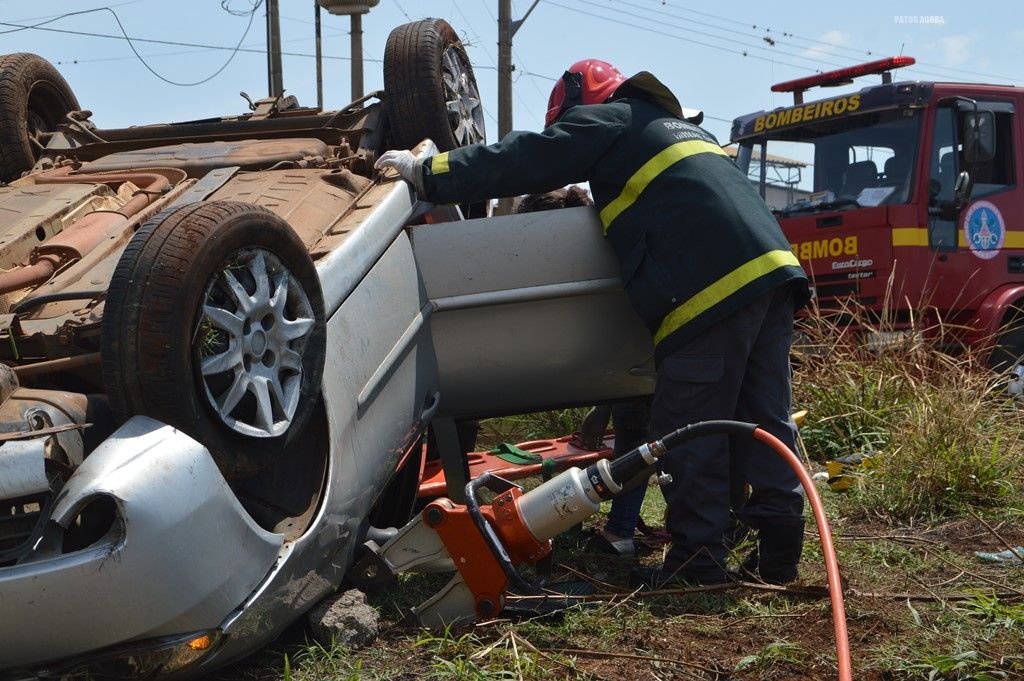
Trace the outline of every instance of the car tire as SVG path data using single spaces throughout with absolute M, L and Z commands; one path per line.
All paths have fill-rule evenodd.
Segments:
M 394 147 L 410 149 L 429 137 L 442 152 L 486 140 L 482 104 L 469 58 L 455 30 L 444 20 L 433 18 L 408 23 L 394 29 L 387 40 L 384 57 L 384 98 Z
M 102 320 L 101 347 L 104 382 L 114 410 L 122 418 L 141 413 L 183 430 L 209 449 L 224 475 L 231 480 L 252 475 L 275 463 L 302 430 L 314 408 L 320 392 L 325 360 L 324 307 L 319 277 L 303 243 L 285 221 L 268 210 L 251 204 L 224 201 L 192 204 L 152 218 L 135 235 L 120 258 L 109 287 Z
M 431 139 L 441 152 L 470 144 L 486 142 L 486 133 L 481 100 L 470 60 L 455 30 L 442 19 L 431 18 L 413 22 L 398 27 L 389 34 L 384 57 L 384 99 L 390 127 L 390 148 L 412 149 L 425 138 Z M 486 217 L 490 216 L 490 201 L 459 205 L 466 218 Z
M 42 132 L 53 132 L 69 112 L 78 110 L 80 106 L 68 83 L 48 61 L 37 55 L 29 53 L 16 53 L 0 56 L 0 181 L 6 182 L 16 179 L 24 172 L 32 168 L 39 156 L 38 137 Z

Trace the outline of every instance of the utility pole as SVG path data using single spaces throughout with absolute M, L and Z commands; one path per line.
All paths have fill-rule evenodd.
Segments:
M 364 93 L 363 76 L 363 70 L 362 15 L 357 13 L 350 14 L 351 30 L 351 92 L 352 102 L 356 101 L 362 97 Z
M 280 28 L 279 5 L 278 0 L 267 0 L 266 4 L 267 18 L 267 45 L 268 67 L 268 83 L 269 97 L 280 97 L 284 92 L 283 81 Z
M 499 141 L 511 131 L 513 115 L 512 102 L 512 35 L 511 0 L 499 0 L 498 23 L 498 125 Z
M 512 39 L 540 1 L 535 0 L 521 20 L 512 20 L 511 0 L 499 0 L 498 27 L 498 130 L 499 140 L 511 131 L 513 126 L 512 81 L 513 64 L 512 59 Z M 511 212 L 512 199 L 500 199 L 498 205 L 497 214 L 507 214 Z
M 321 8 L 319 4 L 314 2 L 315 47 L 317 104 L 317 108 L 321 111 L 323 110 L 323 69 L 322 46 L 321 19 Z

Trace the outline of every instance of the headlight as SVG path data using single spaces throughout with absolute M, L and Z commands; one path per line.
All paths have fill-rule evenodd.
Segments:
M 53 668 L 37 672 L 39 678 L 89 678 L 134 679 L 173 673 L 196 663 L 217 649 L 222 639 L 220 630 L 209 630 L 168 637 L 138 641 L 108 649 L 63 663 Z

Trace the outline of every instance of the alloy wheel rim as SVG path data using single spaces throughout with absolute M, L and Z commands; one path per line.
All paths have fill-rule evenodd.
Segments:
M 302 352 L 314 329 L 315 323 L 312 307 L 300 283 L 272 252 L 259 248 L 241 249 L 227 259 L 207 284 L 193 342 L 194 354 L 207 403 L 226 426 L 243 435 L 265 438 L 282 435 L 290 426 L 297 410 L 303 382 Z
M 478 89 L 460 50 L 455 47 L 449 47 L 444 52 L 442 60 L 442 75 L 447 111 L 450 125 L 458 146 L 464 146 L 485 141 L 485 128 L 482 105 Z

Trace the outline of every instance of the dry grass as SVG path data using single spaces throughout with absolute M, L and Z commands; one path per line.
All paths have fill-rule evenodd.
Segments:
M 864 338 L 881 338 L 893 329 L 864 321 L 865 312 L 852 309 L 843 320 L 852 318 L 866 330 L 858 337 L 831 317 L 818 314 L 805 319 L 802 328 L 807 342 L 797 348 L 794 379 L 794 402 L 810 412 L 802 434 L 811 458 L 820 461 L 854 453 L 872 453 L 874 468 L 861 474 L 854 497 L 870 511 L 901 522 L 952 516 L 966 509 L 997 507 L 1021 489 L 1024 448 L 1022 412 L 1019 403 L 1006 393 L 1006 379 L 986 367 L 984 352 L 963 350 L 954 355 L 944 351 L 956 328 L 911 326 L 901 338 L 887 344 L 859 342 Z

